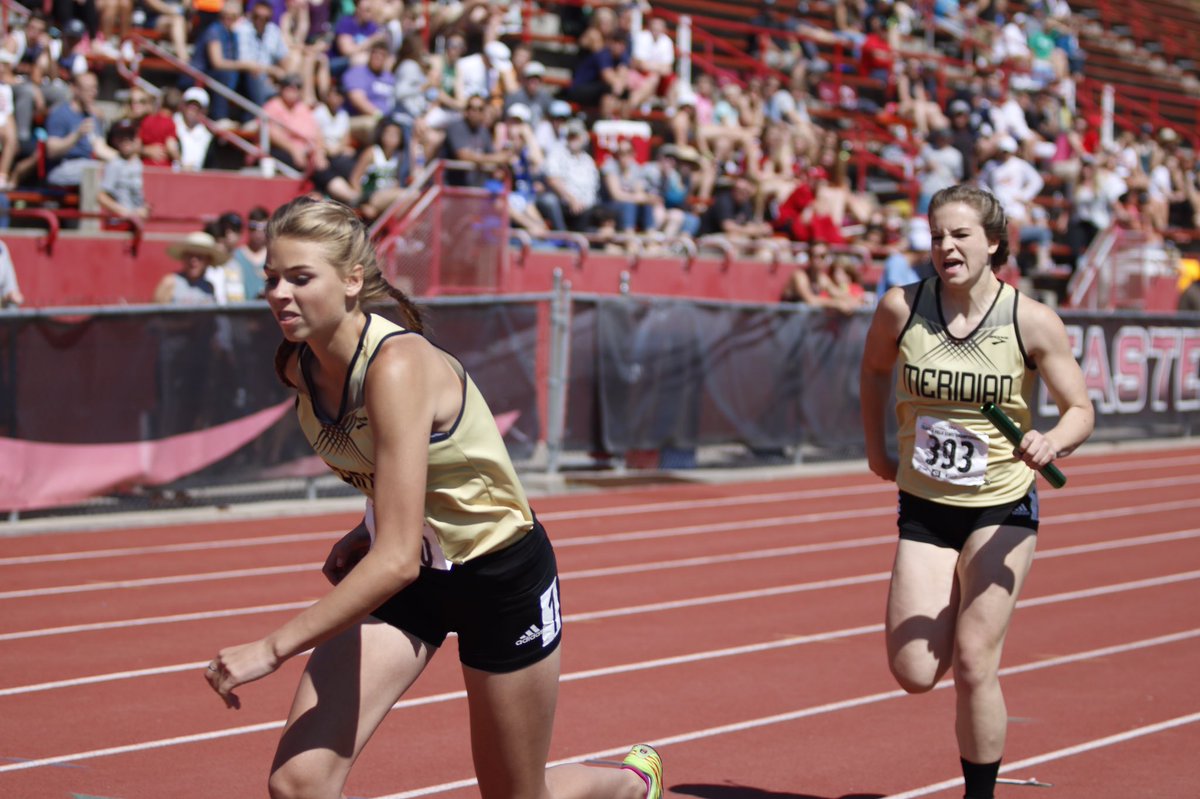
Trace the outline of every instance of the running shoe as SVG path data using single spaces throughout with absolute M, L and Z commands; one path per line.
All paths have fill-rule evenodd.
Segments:
M 639 744 L 632 747 L 629 753 L 622 762 L 622 768 L 633 771 L 641 776 L 648 786 L 646 799 L 662 799 L 663 791 L 663 764 L 660 756 L 650 745 Z

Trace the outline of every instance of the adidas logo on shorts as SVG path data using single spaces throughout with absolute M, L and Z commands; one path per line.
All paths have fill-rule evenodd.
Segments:
M 515 643 L 516 646 L 520 646 L 531 642 L 537 640 L 542 637 L 542 629 L 536 625 L 531 625 L 528 629 Z
M 1011 515 L 1015 517 L 1027 517 L 1031 515 L 1029 507 L 1027 503 L 1023 501 L 1012 510 Z

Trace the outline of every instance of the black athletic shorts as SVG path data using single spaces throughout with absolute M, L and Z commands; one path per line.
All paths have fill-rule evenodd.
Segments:
M 951 548 L 961 552 L 967 539 L 974 531 L 986 527 L 1000 525 L 1026 528 L 1036 532 L 1039 526 L 1038 503 L 1036 484 L 1032 484 L 1027 494 L 1019 500 L 995 506 L 983 507 L 965 507 L 938 503 L 900 491 L 898 505 L 898 525 L 900 538 L 929 543 L 940 547 Z
M 543 527 L 535 520 L 534 528 L 516 543 L 443 571 L 422 566 L 418 579 L 377 608 L 372 616 L 413 635 L 432 646 L 440 647 L 449 632 L 457 632 L 461 662 L 471 668 L 494 673 L 511 672 L 533 664 L 552 654 L 561 641 L 561 615 L 555 555 Z

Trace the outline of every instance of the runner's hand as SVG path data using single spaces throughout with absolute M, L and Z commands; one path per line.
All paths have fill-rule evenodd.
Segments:
M 264 677 L 274 672 L 279 667 L 279 661 L 269 643 L 263 639 L 252 643 L 224 649 L 206 666 L 205 677 L 210 685 L 221 697 L 228 708 L 240 709 L 240 699 L 232 690 L 238 686 Z
M 371 544 L 370 536 L 364 524 L 360 524 L 332 546 L 322 570 L 327 579 L 335 586 L 339 583 L 369 551 Z
M 1016 452 L 1017 457 L 1036 470 L 1041 469 L 1052 462 L 1057 456 L 1057 448 L 1041 433 L 1035 430 L 1031 430 L 1022 437 L 1020 446 Z

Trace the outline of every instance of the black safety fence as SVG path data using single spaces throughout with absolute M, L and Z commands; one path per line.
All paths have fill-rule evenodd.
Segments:
M 858 457 L 863 451 L 857 376 L 871 314 L 846 315 L 790 305 L 754 305 L 633 296 L 573 295 L 565 285 L 554 293 L 508 297 L 435 298 L 425 301 L 431 341 L 459 356 L 508 430 L 505 439 L 515 460 L 527 470 L 572 468 L 640 452 L 662 453 L 661 460 L 637 460 L 640 464 L 684 466 L 709 462 L 695 454 L 707 447 L 739 452 L 739 464 Z M 264 303 L 250 303 L 208 310 L 146 307 L 25 311 L 0 315 L 0 510 L 41 508 L 36 502 L 3 503 L 34 467 L 47 468 L 43 445 L 70 445 L 58 452 L 64 473 L 80 467 L 70 459 L 110 457 L 97 446 L 175 441 L 170 457 L 186 466 L 211 430 L 246 437 L 216 459 L 167 480 L 161 467 L 156 489 L 193 489 L 326 474 L 299 431 L 289 404 L 292 393 L 277 381 L 272 364 L 279 331 Z M 1098 412 L 1095 440 L 1191 435 L 1200 428 L 1200 316 L 1062 312 L 1062 317 Z M 1034 419 L 1046 426 L 1057 411 L 1039 386 Z M 108 500 L 136 495 L 143 487 L 136 480 L 104 493 Z M 240 497 L 261 498 L 252 489 Z
M 871 314 L 865 311 L 852 315 L 795 306 L 759 306 L 626 296 L 575 298 L 571 334 L 571 364 L 564 444 L 619 454 L 633 450 L 689 450 L 709 444 L 740 443 L 751 453 L 804 457 L 859 456 L 864 452 L 859 407 L 859 367 Z M 1096 440 L 1188 435 L 1200 430 L 1200 316 L 1105 313 L 1061 312 L 1097 411 Z M 1040 383 L 1033 415 L 1038 426 L 1051 424 L 1058 411 Z

